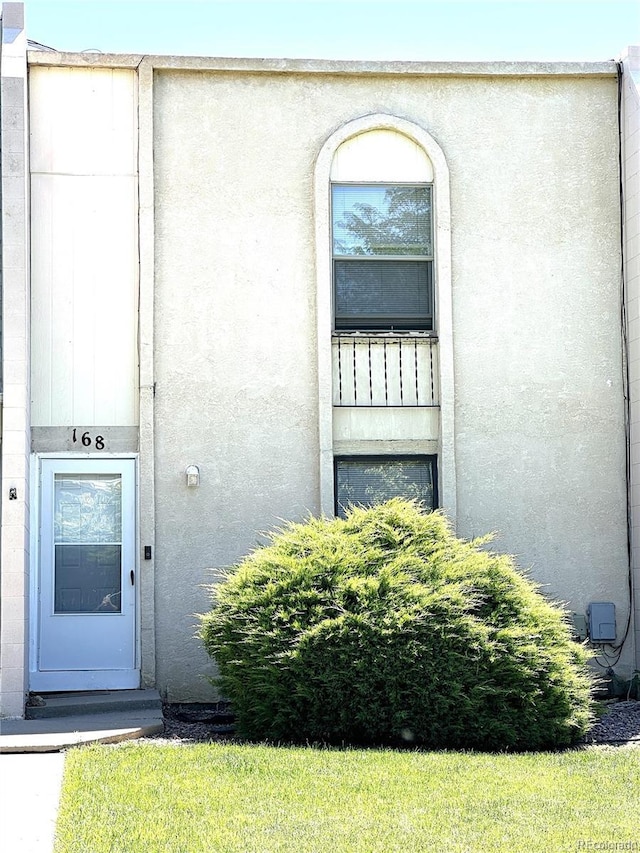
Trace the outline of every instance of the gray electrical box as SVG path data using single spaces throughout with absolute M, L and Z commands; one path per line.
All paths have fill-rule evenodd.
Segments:
M 615 607 L 614 603 L 610 602 L 593 602 L 588 605 L 587 611 L 589 623 L 589 637 L 592 643 L 605 643 L 614 642 L 616 638 Z
M 587 619 L 584 614 L 574 612 L 572 613 L 573 631 L 573 637 L 580 641 L 586 640 L 588 636 Z

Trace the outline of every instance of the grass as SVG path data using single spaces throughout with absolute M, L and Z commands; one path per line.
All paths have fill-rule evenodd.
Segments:
M 640 810 L 640 751 L 636 748 L 592 748 L 561 753 L 493 754 L 446 752 L 427 753 L 385 750 L 331 750 L 219 744 L 185 746 L 129 744 L 116 748 L 97 746 L 73 750 L 67 754 L 55 853 L 247 853 L 411 853 L 421 851 L 524 851 L 528 853 L 608 849 L 605 844 L 639 842 L 638 817 Z

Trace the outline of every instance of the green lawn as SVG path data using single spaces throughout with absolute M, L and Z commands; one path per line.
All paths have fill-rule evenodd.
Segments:
M 640 748 L 589 748 L 554 754 L 497 755 L 453 752 L 428 753 L 375 750 L 332 750 L 220 744 L 185 746 L 129 744 L 117 748 L 96 746 L 72 750 L 67 755 L 55 853 L 285 853 L 408 853 L 428 851 L 515 851 L 521 853 L 640 848 Z M 637 847 L 609 847 L 634 841 Z

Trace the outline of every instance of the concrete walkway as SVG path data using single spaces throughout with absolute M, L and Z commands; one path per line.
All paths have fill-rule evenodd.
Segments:
M 48 700 L 48 710 L 62 715 L 37 719 L 0 720 L 0 851 L 8 853 L 52 853 L 64 764 L 64 750 L 74 746 L 94 742 L 111 743 L 162 732 L 164 725 L 159 697 L 154 702 L 154 707 L 136 707 L 131 695 L 142 696 L 141 705 L 146 703 L 142 691 L 119 694 L 101 694 L 66 697 L 54 697 Z
M 51 853 L 53 849 L 57 814 L 64 764 L 64 753 L 57 752 L 45 754 L 0 754 L 0 850 L 10 853 Z

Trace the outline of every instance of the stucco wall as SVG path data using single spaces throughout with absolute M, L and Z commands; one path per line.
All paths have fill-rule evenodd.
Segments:
M 156 590 L 158 682 L 173 696 L 194 695 L 200 673 L 210 670 L 204 654 L 193 640 L 194 613 L 206 609 L 209 601 L 200 585 L 212 579 L 206 568 L 227 565 L 258 543 L 258 530 L 272 527 L 280 519 L 297 518 L 318 510 L 317 395 L 315 352 L 311 191 L 313 152 L 306 134 L 278 149 L 278 140 L 288 136 L 267 122 L 272 109 L 281 110 L 276 100 L 269 108 L 254 81 L 181 74 L 156 78 L 155 154 L 156 221 L 155 368 L 156 389 Z M 184 471 L 190 462 L 200 466 L 201 483 L 198 489 L 186 489 Z M 236 110 L 247 86 L 257 97 L 249 110 Z
M 502 91 L 512 95 L 499 106 L 495 99 L 501 87 L 492 87 L 494 107 L 485 106 L 486 121 L 459 131 L 451 149 L 454 277 L 454 343 L 456 374 L 456 440 L 458 483 L 458 528 L 466 536 L 493 529 L 500 533 L 499 547 L 515 552 L 549 591 L 582 613 L 590 600 L 616 600 L 620 627 L 629 609 L 626 594 L 626 530 L 619 279 L 620 270 L 616 95 L 614 81 L 513 83 Z
M 200 676 L 212 669 L 193 637 L 194 613 L 206 608 L 207 567 L 226 566 L 256 544 L 259 530 L 318 509 L 318 398 L 316 364 L 313 169 L 322 142 L 342 123 L 372 112 L 392 113 L 421 125 L 438 141 L 449 163 L 451 184 L 458 531 L 467 536 L 497 530 L 497 547 L 514 553 L 551 594 L 582 613 L 590 600 L 614 600 L 618 607 L 619 634 L 627 611 L 624 445 L 619 298 L 619 226 L 615 78 L 479 78 L 288 75 L 161 71 L 154 80 L 156 479 L 156 610 L 158 683 L 171 696 L 198 698 L 208 693 Z M 201 487 L 186 488 L 183 469 L 191 462 L 201 466 Z

